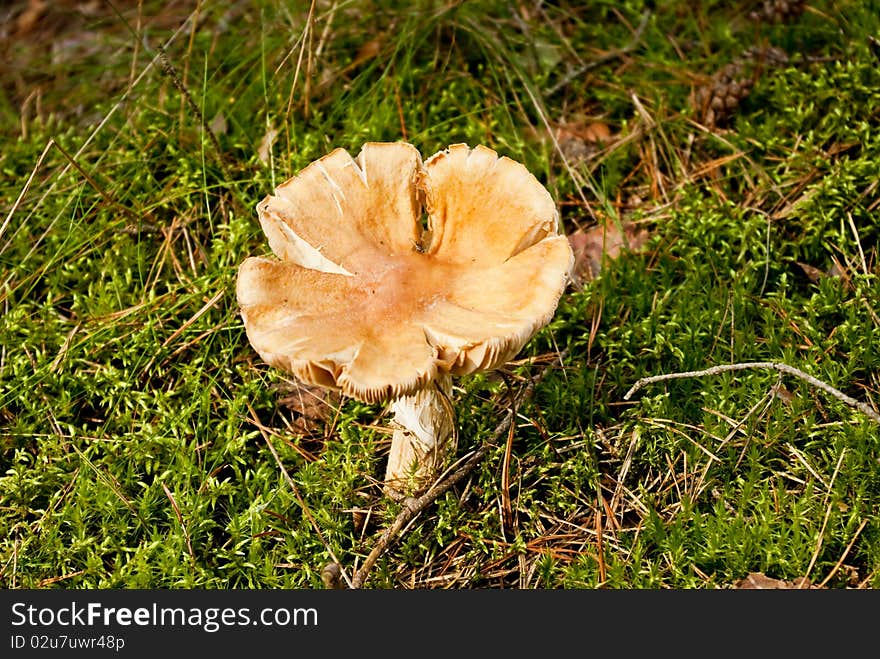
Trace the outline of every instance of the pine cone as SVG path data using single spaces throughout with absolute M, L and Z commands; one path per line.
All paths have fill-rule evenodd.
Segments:
M 729 116 L 750 93 L 754 82 L 744 75 L 744 66 L 737 61 L 724 66 L 707 84 L 697 90 L 696 97 L 696 108 L 704 125 L 712 129 Z
M 759 10 L 751 12 L 750 17 L 756 21 L 772 23 L 788 23 L 797 20 L 803 13 L 805 9 L 805 0 L 765 0 Z
M 763 47 L 755 46 L 747 49 L 744 53 L 744 58 L 746 59 L 768 67 L 773 66 L 783 66 L 789 63 L 790 59 L 787 53 L 783 50 L 775 46 Z

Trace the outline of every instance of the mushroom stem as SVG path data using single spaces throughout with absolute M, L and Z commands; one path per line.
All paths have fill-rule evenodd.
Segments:
M 411 395 L 401 397 L 392 402 L 390 408 L 394 412 L 393 423 L 395 427 L 385 475 L 385 489 L 387 494 L 395 498 L 413 494 L 426 487 L 441 470 L 446 457 L 456 449 L 457 440 L 454 412 L 451 402 L 452 381 L 449 375 L 443 374 L 437 376 L 431 385 Z

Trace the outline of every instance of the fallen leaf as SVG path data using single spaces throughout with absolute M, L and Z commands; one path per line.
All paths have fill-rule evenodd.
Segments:
M 811 283 L 815 283 L 819 281 L 819 279 L 826 275 L 826 273 L 820 269 L 806 263 L 800 262 L 798 260 L 797 264 L 810 281 Z
M 227 133 L 228 127 L 227 121 L 223 112 L 222 111 L 217 113 L 211 122 L 209 128 L 216 135 L 222 135 Z
M 734 583 L 734 588 L 739 589 L 809 589 L 818 587 L 812 585 L 808 579 L 804 578 L 788 581 L 771 578 L 759 572 L 755 572 L 748 575 L 744 578 Z
M 360 65 L 367 61 L 372 59 L 380 54 L 382 46 L 382 41 L 377 38 L 364 42 L 358 50 L 354 59 L 350 66 L 355 67 Z
M 563 122 L 556 125 L 555 130 L 555 134 L 558 140 L 578 139 L 584 142 L 593 143 L 604 143 L 609 141 L 612 137 L 611 130 L 607 124 L 601 121 L 577 120 L 570 122 Z
M 612 134 L 608 125 L 603 122 L 596 121 L 585 126 L 581 132 L 581 136 L 585 141 L 592 142 L 606 143 L 611 140 Z
M 784 387 L 780 386 L 775 389 L 774 393 L 775 397 L 787 404 L 789 404 L 793 402 L 796 396 L 790 391 Z
M 551 144 L 556 144 L 564 157 L 571 164 L 577 164 L 596 154 L 604 145 L 609 143 L 617 137 L 606 123 L 597 119 L 593 119 L 580 111 L 571 115 L 568 119 L 552 123 L 549 130 L 539 130 L 532 126 L 524 128 L 525 137 L 530 141 L 544 145 Z
M 314 435 L 317 425 L 322 425 L 331 420 L 335 413 L 335 408 L 339 401 L 339 396 L 336 392 L 317 386 L 306 385 L 298 382 L 292 382 L 278 387 L 279 392 L 283 394 L 278 400 L 278 404 L 294 413 L 295 417 L 292 422 L 292 427 L 306 435 Z
M 601 270 L 603 259 L 616 259 L 623 250 L 637 251 L 644 246 L 649 236 L 648 230 L 639 228 L 634 222 L 623 222 L 620 229 L 617 224 L 597 225 L 585 231 L 577 230 L 567 236 L 573 251 L 575 259 L 572 275 L 576 285 L 581 286 L 587 281 L 596 277 Z
M 270 128 L 264 135 L 258 148 L 257 154 L 263 164 L 268 165 L 270 160 L 270 152 L 278 133 L 277 129 Z

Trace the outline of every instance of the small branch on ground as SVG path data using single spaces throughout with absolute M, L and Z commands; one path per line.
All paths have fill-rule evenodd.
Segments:
M 837 389 L 794 367 L 781 362 L 748 362 L 715 366 L 704 370 L 673 373 L 647 377 L 638 380 L 624 396 L 624 400 L 629 400 L 633 394 L 645 385 L 661 381 L 685 378 L 709 376 L 731 371 L 735 371 L 751 369 L 770 369 L 796 377 L 840 400 L 862 412 L 874 421 L 880 424 L 880 414 L 865 403 L 856 400 Z
M 474 469 L 491 449 L 496 447 L 512 426 L 518 406 L 533 397 L 536 387 L 549 371 L 554 362 L 546 365 L 532 378 L 515 399 L 510 409 L 493 433 L 492 437 L 486 441 L 463 462 L 460 467 L 440 479 L 423 495 L 404 499 L 401 510 L 393 522 L 381 534 L 375 545 L 366 558 L 361 568 L 353 574 L 350 584 L 351 588 L 355 589 L 363 586 L 370 570 L 381 555 L 394 542 L 405 527 L 440 496 L 450 489 Z M 560 363 L 564 360 L 565 350 L 559 356 Z

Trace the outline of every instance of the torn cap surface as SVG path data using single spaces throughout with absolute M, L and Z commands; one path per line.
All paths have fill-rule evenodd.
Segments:
M 521 165 L 482 146 L 453 145 L 423 163 L 417 149 L 406 143 L 367 143 L 355 160 L 340 148 L 311 164 L 257 205 L 260 221 L 276 259 L 250 256 L 238 269 L 237 298 L 250 342 L 265 361 L 309 383 L 337 387 L 347 395 L 371 403 L 411 394 L 428 385 L 438 372 L 459 375 L 497 367 L 514 356 L 540 327 L 550 320 L 567 283 L 573 259 L 568 240 L 558 234 L 558 214 L 548 191 Z M 421 235 L 422 199 L 427 216 L 428 236 Z

